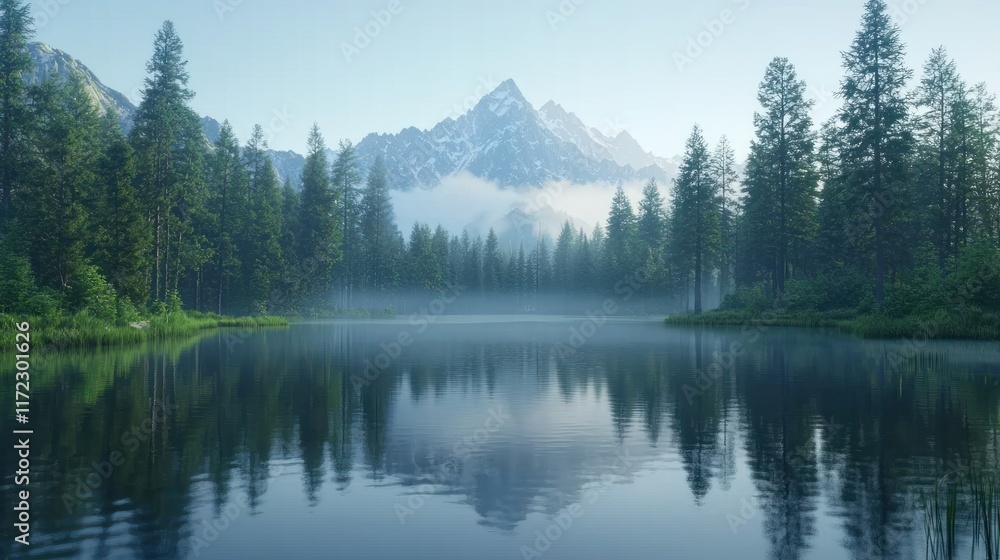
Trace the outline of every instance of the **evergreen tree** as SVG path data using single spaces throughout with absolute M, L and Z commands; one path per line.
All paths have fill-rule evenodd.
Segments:
M 336 193 L 332 188 L 324 140 L 318 126 L 314 124 L 308 140 L 308 153 L 302 175 L 302 187 L 298 228 L 298 259 L 305 273 L 303 289 L 308 297 L 321 304 L 329 301 L 334 278 L 334 268 L 340 258 L 341 227 L 338 222 Z
M 98 183 L 102 188 L 98 196 L 93 214 L 96 225 L 94 260 L 118 294 L 130 301 L 135 307 L 143 308 L 149 295 L 146 275 L 148 253 L 152 245 L 151 232 L 146 221 L 146 216 L 134 185 L 136 171 L 133 151 L 121 132 L 115 115 L 108 112 L 104 122 L 105 148 L 99 164 Z
M 639 204 L 639 213 L 637 221 L 637 254 L 646 276 L 655 287 L 663 287 L 665 282 L 664 255 L 667 225 L 663 199 L 658 186 L 654 179 L 646 184 L 643 193 L 643 197 Z
M 720 221 L 719 279 L 720 301 L 730 292 L 735 267 L 736 251 L 735 221 L 736 203 L 733 199 L 735 191 L 735 185 L 738 181 L 735 152 L 727 137 L 723 136 L 720 141 L 713 155 L 712 164 L 712 171 L 718 186 L 721 204 Z
M 243 288 L 247 311 L 260 314 L 268 311 L 271 293 L 277 286 L 285 264 L 285 252 L 282 246 L 284 221 L 283 216 L 283 194 L 278 185 L 278 179 L 272 162 L 266 153 L 267 146 L 262 126 L 256 125 L 248 142 L 244 148 L 242 157 L 247 176 L 248 208 L 248 221 L 242 233 L 241 254 Z M 294 248 L 293 243 L 285 247 Z
M 971 113 L 973 142 L 970 172 L 974 199 L 975 219 L 982 237 L 991 241 L 996 245 L 1000 245 L 1000 188 L 998 184 L 995 165 L 995 156 L 1000 145 L 1000 115 L 997 110 L 996 97 L 989 92 L 985 84 L 979 83 L 973 88 Z
M 845 138 L 844 155 L 849 206 L 870 211 L 870 249 L 864 249 L 866 260 L 874 253 L 874 297 L 879 303 L 884 299 L 890 247 L 902 248 L 906 245 L 900 237 L 899 222 L 903 216 L 913 139 L 909 124 L 909 109 L 904 88 L 912 73 L 904 66 L 904 46 L 900 39 L 898 25 L 893 23 L 884 0 L 867 0 L 862 25 L 850 50 L 843 55 L 844 66 L 847 73 L 840 90 L 843 104 L 840 114 Z
M 773 298 L 784 298 L 786 280 L 797 270 L 805 266 L 808 255 L 808 247 L 815 234 L 816 204 L 818 177 L 815 168 L 815 141 L 809 111 L 813 103 L 805 97 L 806 83 L 798 80 L 794 68 L 787 59 L 777 58 L 768 66 L 758 97 L 763 110 L 755 115 L 756 137 L 751 146 L 745 186 L 746 197 L 745 206 L 749 227 L 749 245 L 758 249 L 750 255 L 752 269 L 766 273 L 771 281 Z
M 586 233 L 581 228 L 577 233 L 573 242 L 572 273 L 575 292 L 579 294 L 590 294 L 600 287 L 601 282 L 597 274 L 598 267 L 595 261 L 591 243 Z
M 442 271 L 435 250 L 432 231 L 428 225 L 417 222 L 412 229 L 407 251 L 407 283 L 412 287 L 424 290 L 430 290 L 440 286 L 443 278 Z
M 703 312 L 704 279 L 718 251 L 720 228 L 718 185 L 711 175 L 711 158 L 700 127 L 695 126 L 687 142 L 684 156 L 674 190 L 672 218 L 672 255 L 676 265 L 676 271 L 686 283 L 693 278 L 694 313 Z
M 435 230 L 432 239 L 433 252 L 436 263 L 436 267 L 440 270 L 440 279 L 437 285 L 442 285 L 445 283 L 453 283 L 454 272 L 451 261 L 450 254 L 451 251 L 449 234 L 440 223 Z
M 158 32 L 154 44 L 154 53 L 147 66 L 150 76 L 146 78 L 142 101 L 137 110 L 130 138 L 136 157 L 139 192 L 152 227 L 153 247 L 151 258 L 151 293 L 154 300 L 164 301 L 169 293 L 177 289 L 182 270 L 182 263 L 197 268 L 209 256 L 201 249 L 203 240 L 193 234 L 192 220 L 199 209 L 204 207 L 203 161 L 205 146 L 199 117 L 187 105 L 195 94 L 187 88 L 189 78 L 183 58 L 183 45 L 171 21 L 166 21 Z
M 919 111 L 917 133 L 919 157 L 917 164 L 919 171 L 916 176 L 920 193 L 919 206 L 926 211 L 922 221 L 927 227 L 926 237 L 937 247 L 937 260 L 942 271 L 949 260 L 957 256 L 960 245 L 954 218 L 961 205 L 959 199 L 961 158 L 960 145 L 954 136 L 963 112 L 962 101 L 964 88 L 953 61 L 949 59 L 944 48 L 936 48 L 932 53 L 924 68 L 924 74 L 916 93 L 916 104 Z
M 553 258 L 553 267 L 554 289 L 563 293 L 571 293 L 575 288 L 573 264 L 573 254 L 574 232 L 572 227 L 568 221 L 566 221 L 557 240 Z
M 210 161 L 209 191 L 210 195 L 209 213 L 214 217 L 214 232 L 212 236 L 215 255 L 214 282 L 214 308 L 218 314 L 229 314 L 233 307 L 230 300 L 233 285 L 238 286 L 242 266 L 237 248 L 238 237 L 252 224 L 248 219 L 248 194 L 247 178 L 240 147 L 229 122 L 224 121 Z
M 39 286 L 62 290 L 69 289 L 71 279 L 85 262 L 93 235 L 91 217 L 88 211 L 96 197 L 98 164 L 102 155 L 100 118 L 85 93 L 79 80 L 71 79 L 62 87 L 50 80 L 35 90 L 32 101 L 38 125 L 30 142 L 36 147 L 30 167 L 31 171 L 14 195 L 23 242 L 27 248 Z
M 372 292 L 384 292 L 396 287 L 397 277 L 397 245 L 400 235 L 397 227 L 389 193 L 386 172 L 382 159 L 378 156 L 370 169 L 360 205 L 361 239 L 365 263 L 364 270 L 365 285 Z
M 349 140 L 341 141 L 333 166 L 332 181 L 340 202 L 340 221 L 342 229 L 343 251 L 343 258 L 340 269 L 341 297 L 341 306 L 350 308 L 353 304 L 352 298 L 355 281 L 355 271 L 359 257 L 360 225 L 358 219 L 359 194 L 358 187 L 362 181 L 355 147 Z
M 34 34 L 34 21 L 30 14 L 30 7 L 19 0 L 0 0 L 0 235 L 7 233 L 8 220 L 13 216 L 13 197 L 26 175 L 25 156 L 30 152 L 28 142 L 32 127 L 32 113 L 28 105 L 27 93 L 23 78 L 32 67 L 32 62 L 27 50 L 28 43 Z
M 611 289 L 619 282 L 631 277 L 635 274 L 636 263 L 635 254 L 635 240 L 636 218 L 631 204 L 622 187 L 618 187 L 613 198 L 607 224 L 607 232 L 605 242 L 606 271 L 607 276 L 604 283 L 607 289 Z
M 503 263 L 500 252 L 499 241 L 496 233 L 492 227 L 488 233 L 483 252 L 483 276 L 484 290 L 488 293 L 494 293 L 498 292 L 500 288 L 501 276 L 503 273 Z

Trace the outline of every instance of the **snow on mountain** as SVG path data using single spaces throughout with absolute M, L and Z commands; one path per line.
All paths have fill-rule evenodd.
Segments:
M 562 106 L 550 100 L 539 109 L 539 117 L 544 125 L 561 139 L 577 146 L 584 154 L 593 159 L 613 161 L 622 167 L 627 166 L 639 171 L 640 175 L 652 177 L 662 181 L 666 181 L 676 176 L 677 166 L 676 162 L 662 158 L 658 158 L 649 152 L 645 151 L 637 141 L 626 131 L 622 130 L 611 136 L 594 127 L 589 127 L 574 113 L 566 111 Z
M 392 189 L 434 188 L 445 178 L 463 172 L 507 186 L 543 186 L 554 181 L 577 183 L 603 183 L 616 185 L 653 178 L 666 181 L 676 175 L 677 162 L 655 157 L 644 150 L 627 132 L 621 131 L 612 137 L 584 124 L 577 116 L 551 101 L 536 111 L 523 95 L 513 80 L 507 80 L 481 99 L 471 110 L 457 118 L 447 118 L 428 131 L 411 127 L 394 134 L 370 134 L 357 145 L 360 165 L 366 170 L 378 155 L 384 159 Z M 28 49 L 34 65 L 26 80 L 31 85 L 52 77 L 64 82 L 71 74 L 79 77 L 95 105 L 103 112 L 113 111 L 126 132 L 131 128 L 137 108 L 126 96 L 106 86 L 83 64 L 66 53 L 42 43 L 31 43 Z M 270 150 L 270 155 L 280 179 L 298 184 L 305 161 L 304 156 L 294 152 Z M 206 138 L 211 142 L 218 138 L 220 123 L 211 117 L 203 117 L 202 125 Z
M 574 136 L 570 128 L 586 130 L 579 121 L 568 123 L 558 132 L 546 121 L 552 119 L 552 114 L 536 111 L 524 97 L 513 80 L 507 80 L 486 96 L 471 110 L 456 119 L 446 119 L 427 132 L 408 127 L 397 134 L 370 134 L 358 144 L 359 160 L 367 166 L 378 156 L 382 156 L 389 172 L 392 187 L 404 190 L 435 187 L 444 178 L 465 170 L 475 176 L 494 181 L 503 186 L 542 186 L 553 181 L 565 180 L 575 183 L 600 183 L 617 184 L 665 175 L 665 171 L 649 168 L 638 171 L 633 167 L 616 162 L 610 150 L 606 153 Z

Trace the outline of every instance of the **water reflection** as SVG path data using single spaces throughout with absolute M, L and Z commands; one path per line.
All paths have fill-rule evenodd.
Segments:
M 328 557 L 307 545 L 336 535 L 340 551 L 374 551 L 393 538 L 409 558 L 470 557 L 518 559 L 541 531 L 576 505 L 593 512 L 580 529 L 551 546 L 547 558 L 578 557 L 577 547 L 627 547 L 629 558 L 662 558 L 664 530 L 688 558 L 713 557 L 712 547 L 730 547 L 748 558 L 913 558 L 924 553 L 919 494 L 960 465 L 986 467 L 998 464 L 997 427 L 1000 410 L 1000 344 L 932 343 L 913 350 L 904 343 L 865 342 L 817 331 L 668 329 L 644 320 L 609 322 L 580 346 L 569 342 L 579 321 L 453 320 L 421 330 L 405 322 L 298 325 L 290 329 L 258 333 L 236 344 L 226 332 L 180 342 L 124 350 L 57 355 L 33 376 L 33 544 L 30 555 L 3 539 L 3 557 L 86 558 L 263 558 L 271 535 L 257 532 L 257 518 L 282 524 L 303 543 L 302 557 Z M 15 462 L 7 433 L 0 452 L 5 466 Z M 12 384 L 4 383 L 0 399 L 10 407 Z M 317 516 L 328 529 L 317 532 L 305 528 Z M 2 486 L 6 503 L 12 502 L 12 477 Z M 13 523 L 9 508 L 2 513 L 5 536 Z M 447 544 L 419 538 L 423 535 L 449 535 Z M 662 529 L 631 534 L 655 520 Z M 413 343 L 397 345 L 400 333 L 409 333 Z M 620 500 L 633 487 L 646 493 Z

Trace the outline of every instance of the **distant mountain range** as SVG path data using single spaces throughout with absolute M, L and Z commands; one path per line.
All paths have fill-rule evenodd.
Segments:
M 378 155 L 385 160 L 392 189 L 434 188 L 443 178 L 462 172 L 506 186 L 542 186 L 552 181 L 567 181 L 573 183 L 604 183 L 614 185 L 653 178 L 666 182 L 676 176 L 678 161 L 659 158 L 646 151 L 625 130 L 607 134 L 586 125 L 574 114 L 550 100 L 537 111 L 524 97 L 514 81 L 508 79 L 480 100 L 471 110 L 456 119 L 447 118 L 428 131 L 409 127 L 396 134 L 370 134 L 357 144 L 359 163 L 367 169 Z M 66 53 L 41 43 L 31 43 L 28 49 L 35 66 L 28 79 L 29 83 L 38 83 L 49 77 L 63 79 L 74 74 L 80 77 L 96 105 L 103 111 L 113 111 L 126 131 L 132 127 L 136 107 L 126 96 L 106 86 L 84 65 Z M 304 156 L 291 151 L 271 150 L 269 154 L 281 179 L 297 183 L 305 162 Z M 210 141 L 217 139 L 221 124 L 211 117 L 203 117 L 203 131 Z

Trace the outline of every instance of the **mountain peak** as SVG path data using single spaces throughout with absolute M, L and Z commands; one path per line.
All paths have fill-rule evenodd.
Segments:
M 506 93 L 522 99 L 525 98 L 516 83 L 513 79 L 507 79 L 494 89 L 494 90 L 490 95 L 501 93 Z
M 493 113 L 498 116 L 504 116 L 513 111 L 520 112 L 526 109 L 533 112 L 530 104 L 525 98 L 513 79 L 508 79 L 502 83 L 490 93 L 485 96 L 477 105 L 477 109 L 485 109 Z
M 54 79 L 63 84 L 72 76 L 80 79 L 86 93 L 97 108 L 103 112 L 112 112 L 117 116 L 122 127 L 126 130 L 130 129 L 136 108 L 130 100 L 120 93 L 107 87 L 81 62 L 66 53 L 47 44 L 39 42 L 30 42 L 26 48 L 33 64 L 32 70 L 24 77 L 27 84 L 36 85 L 48 79 Z

